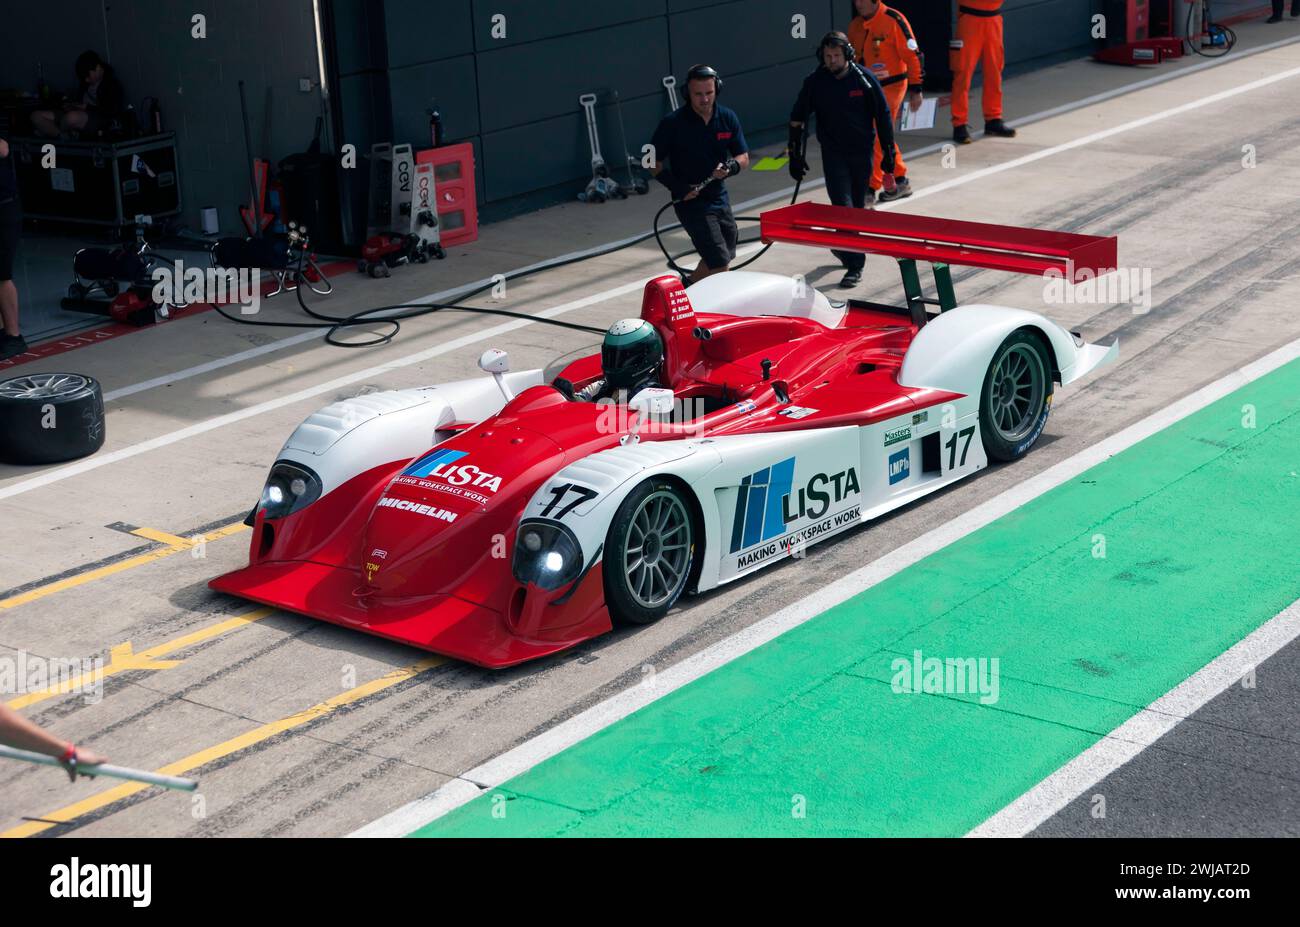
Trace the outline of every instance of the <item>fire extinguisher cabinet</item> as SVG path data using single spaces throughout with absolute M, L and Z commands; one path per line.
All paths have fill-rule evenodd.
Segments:
M 475 170 L 472 144 L 466 142 L 419 151 L 416 155 L 416 165 L 428 163 L 434 166 L 435 190 L 440 240 L 443 248 L 475 241 L 477 237 L 477 204 L 474 178 Z

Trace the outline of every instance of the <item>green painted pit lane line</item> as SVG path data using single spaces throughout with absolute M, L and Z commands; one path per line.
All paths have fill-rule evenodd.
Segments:
M 979 824 L 1250 633 L 1300 596 L 1300 365 L 1299 360 L 1266 375 L 877 585 L 622 720 L 416 832 L 415 836 L 800 835 L 960 836 Z M 997 700 L 983 705 L 979 694 L 894 692 L 895 660 L 911 663 L 917 650 L 922 657 L 998 659 Z M 797 583 L 798 564 L 783 567 Z

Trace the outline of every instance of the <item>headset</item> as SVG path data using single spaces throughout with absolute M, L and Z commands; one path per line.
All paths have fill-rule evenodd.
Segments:
M 714 79 L 715 97 L 720 97 L 723 87 L 723 82 L 718 73 L 713 67 L 703 64 L 696 64 L 689 69 L 683 82 L 678 87 L 682 100 L 688 103 L 690 99 L 689 90 L 689 82 L 695 80 Z
M 836 31 L 832 31 L 823 36 L 815 52 L 815 57 L 820 65 L 824 65 L 823 52 L 827 47 L 836 46 L 841 48 L 848 64 L 853 65 L 856 61 L 856 53 L 852 44 L 844 33 Z

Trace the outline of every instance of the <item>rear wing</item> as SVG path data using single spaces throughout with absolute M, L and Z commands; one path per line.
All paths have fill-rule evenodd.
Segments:
M 1072 283 L 1106 274 L 1118 267 L 1117 238 L 1016 227 L 804 202 L 764 212 L 760 215 L 761 240 L 765 242 L 780 242 L 890 256 L 899 260 L 909 309 L 919 325 L 924 323 L 924 304 L 938 305 L 943 312 L 956 306 L 949 265 L 970 266 L 1028 274 L 1045 274 L 1054 271 Z M 916 261 L 932 262 L 939 299 L 923 298 Z

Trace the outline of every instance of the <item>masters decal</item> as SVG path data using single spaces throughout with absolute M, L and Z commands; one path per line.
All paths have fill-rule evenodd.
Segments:
M 912 431 L 910 425 L 884 432 L 884 446 L 887 447 L 900 442 L 912 439 Z

